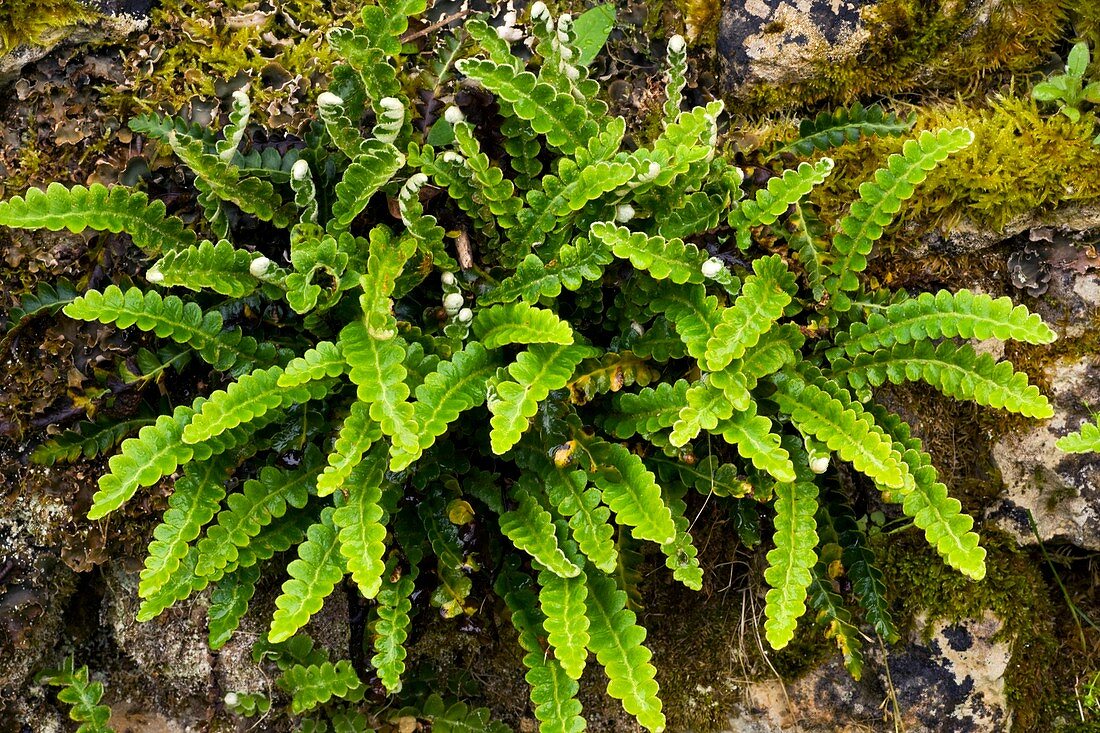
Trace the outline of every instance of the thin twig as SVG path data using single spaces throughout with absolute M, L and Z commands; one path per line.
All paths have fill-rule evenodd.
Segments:
M 433 32 L 455 21 L 464 18 L 473 11 L 466 9 L 445 17 L 434 23 L 418 31 L 404 35 L 400 39 L 402 44 L 407 43 Z

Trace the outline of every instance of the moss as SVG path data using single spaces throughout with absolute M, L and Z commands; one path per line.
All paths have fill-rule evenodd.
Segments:
M 73 0 L 5 0 L 0 5 L 0 56 L 22 45 L 32 45 L 43 46 L 50 45 L 64 29 L 68 29 L 79 23 L 94 21 L 99 15 Z
M 965 125 L 975 133 L 975 142 L 937 167 L 906 206 L 906 219 L 925 226 L 949 227 L 965 218 L 980 226 L 999 231 L 1017 217 L 1050 211 L 1067 204 L 1096 203 L 1100 198 L 1100 177 L 1095 176 L 1100 163 L 1100 148 L 1091 145 L 1096 118 L 1089 112 L 1077 124 L 1056 113 L 1040 110 L 1031 98 L 1001 97 L 974 108 L 960 101 L 949 104 L 924 108 L 915 131 Z M 858 183 L 867 180 L 888 155 L 901 149 L 902 138 L 872 138 L 858 145 L 841 148 L 832 155 L 839 166 L 816 194 L 827 215 L 838 216 L 842 207 L 856 196 Z
M 862 19 L 870 40 L 857 56 L 843 61 L 825 57 L 815 62 L 805 81 L 781 86 L 761 86 L 748 91 L 745 98 L 754 108 L 766 110 L 804 106 L 825 100 L 845 104 L 861 97 L 916 91 L 923 94 L 991 86 L 1009 75 L 1032 71 L 1060 38 L 1069 0 L 1004 0 L 986 18 L 975 12 L 970 3 L 956 2 L 929 3 L 925 0 L 885 0 L 864 11 Z
M 227 89 L 249 83 L 254 115 L 273 126 L 289 126 L 302 121 L 314 97 L 323 89 L 337 60 L 325 37 L 329 30 L 353 20 L 359 5 L 351 0 L 289 0 L 279 4 L 277 11 L 267 11 L 240 0 L 164 0 L 151 16 L 152 37 L 125 55 L 134 80 L 128 88 L 110 91 L 106 101 L 124 117 L 152 109 L 182 110 L 195 100 L 208 101 L 227 94 Z
M 986 579 L 976 584 L 944 565 L 914 531 L 903 538 L 895 537 L 879 551 L 890 597 L 895 599 L 896 618 L 903 627 L 911 629 L 919 613 L 927 614 L 926 633 L 931 633 L 932 621 L 956 622 L 969 618 L 980 618 L 988 609 L 1005 623 L 999 636 L 1011 642 L 1012 658 L 1006 673 L 1006 694 L 1013 711 L 1015 730 L 1045 730 L 1058 716 L 1068 714 L 1074 676 L 1087 650 L 1076 648 L 1066 607 L 1053 601 L 1052 584 L 1043 574 L 1040 557 L 1021 552 L 1006 535 L 983 531 L 983 544 L 988 550 Z

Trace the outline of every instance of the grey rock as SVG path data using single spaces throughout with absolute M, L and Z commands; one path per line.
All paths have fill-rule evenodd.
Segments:
M 1063 453 L 1054 446 L 1057 439 L 1078 429 L 1090 416 L 1088 408 L 1100 405 L 1100 355 L 1090 355 L 1081 359 L 1066 359 L 1053 364 L 1046 376 L 1052 386 L 1050 396 L 1056 412 L 1051 420 L 1026 432 L 1002 437 L 992 448 L 993 458 L 1002 475 L 1004 491 L 998 502 L 988 510 L 987 517 L 1015 537 L 1022 544 L 1035 544 L 1028 517 L 1030 511 L 1042 541 L 1068 542 L 1089 550 L 1100 550 L 1100 455 L 1072 455 Z
M 825 60 L 838 61 L 852 58 L 862 49 L 869 35 L 861 22 L 861 9 L 875 4 L 874 0 L 749 0 L 745 2 L 729 2 L 724 5 L 716 46 L 722 58 L 725 86 L 734 90 L 762 83 L 780 85 L 804 80 L 814 73 L 815 65 Z

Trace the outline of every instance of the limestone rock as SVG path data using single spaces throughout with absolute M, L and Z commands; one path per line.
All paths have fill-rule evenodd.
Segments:
M 1054 446 L 1057 439 L 1078 429 L 1081 423 L 1091 417 L 1088 408 L 1100 407 L 1100 356 L 1094 354 L 1078 360 L 1067 359 L 1056 362 L 1049 370 L 1047 376 L 1051 389 L 1049 394 L 1056 411 L 1054 418 L 1023 433 L 1005 436 L 993 446 L 992 453 L 1003 479 L 1004 493 L 997 504 L 986 515 L 1023 544 L 1035 544 L 1035 539 L 1027 519 L 1030 510 L 1042 540 L 1068 542 L 1087 549 L 1100 550 L 1100 456 L 1091 454 L 1073 455 L 1063 453 Z
M 1009 729 L 1009 717 L 1004 678 L 1011 655 L 1009 641 L 995 638 L 1003 623 L 988 611 L 983 618 L 954 623 L 939 621 L 929 624 L 919 620 L 907 641 L 888 648 L 889 681 L 881 651 L 870 646 L 863 678 L 859 683 L 849 677 L 835 656 L 784 689 L 777 680 L 753 683 L 748 692 L 749 705 L 730 721 L 730 733 L 785 733 L 796 730 L 808 733 L 894 729 L 882 711 L 892 709 L 889 697 L 892 686 L 901 715 L 901 729 L 914 733 L 948 730 L 969 733 L 997 733 Z

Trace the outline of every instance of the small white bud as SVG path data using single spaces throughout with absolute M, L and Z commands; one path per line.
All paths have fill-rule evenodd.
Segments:
M 615 214 L 615 220 L 622 223 L 630 221 L 635 215 L 635 209 L 629 204 L 621 204 L 616 207 Z
M 465 158 L 459 153 L 452 151 L 445 151 L 441 157 L 444 162 L 450 163 L 465 164 Z
M 400 100 L 394 97 L 384 97 L 379 100 L 379 105 L 386 110 L 404 110 L 404 106 Z
M 238 106 L 242 106 L 247 108 L 249 106 L 250 102 L 248 95 L 242 90 L 237 90 L 232 93 L 232 97 L 237 107 Z
M 676 54 L 680 54 L 684 52 L 686 47 L 685 39 L 681 35 L 677 34 L 669 38 L 667 45 L 669 52 Z
M 299 159 L 293 164 L 291 174 L 294 179 L 300 181 L 305 180 L 309 178 L 310 172 L 309 166 L 307 161 L 303 159 Z
M 411 199 L 417 195 L 421 187 L 427 182 L 428 178 L 426 174 L 422 173 L 415 173 L 407 180 L 400 193 L 398 198 L 406 200 Z
M 724 268 L 722 261 L 716 257 L 711 257 L 702 264 L 701 269 L 703 275 L 707 278 L 716 278 Z
M 239 703 L 239 696 L 236 692 L 232 692 L 232 691 L 225 694 L 224 699 L 224 704 L 230 707 L 236 707 Z
M 164 274 L 155 267 L 147 271 L 146 276 L 146 280 L 151 283 L 158 283 L 164 281 Z
M 457 280 L 454 274 L 450 272 L 444 272 L 441 276 L 441 280 L 444 286 L 450 287 L 456 285 Z
M 572 59 L 574 55 L 573 50 L 567 46 L 562 46 L 559 51 L 561 56 L 563 60 L 568 61 Z
M 272 261 L 265 256 L 260 256 L 252 261 L 249 268 L 249 271 L 252 276 L 258 279 L 262 279 L 272 265 Z
M 469 307 L 464 307 L 458 311 L 457 318 L 459 322 L 465 324 L 471 322 L 473 318 L 473 312 Z
M 570 39 L 568 33 L 559 29 L 556 33 L 557 42 L 560 44 L 564 44 L 568 43 Z
M 342 107 L 345 101 L 340 97 L 333 93 L 327 91 L 320 94 L 317 99 L 318 105 L 322 108 L 327 108 Z
M 661 172 L 662 168 L 660 164 L 654 161 L 650 163 L 648 168 L 647 175 L 651 179 L 656 177 Z
M 645 335 L 645 327 L 636 321 L 632 321 L 630 325 L 631 329 L 639 336 Z
M 541 20 L 549 18 L 549 11 L 545 3 L 541 0 L 537 0 L 531 7 L 531 17 L 536 20 Z
M 809 468 L 812 473 L 817 474 L 822 474 L 828 469 L 830 462 L 830 457 L 827 455 L 819 455 L 809 460 Z
M 465 116 L 461 109 L 456 106 L 449 106 L 444 114 L 444 119 L 453 126 L 465 120 Z
M 565 75 L 570 81 L 575 81 L 579 78 L 580 74 L 579 70 L 575 67 L 571 66 L 567 66 L 564 70 Z
M 453 315 L 457 314 L 464 304 L 464 297 L 459 293 L 449 293 L 443 297 L 443 304 L 445 309 L 449 315 Z

